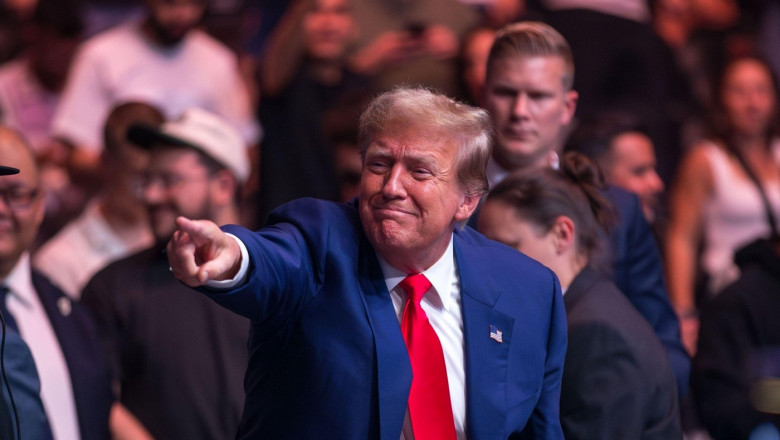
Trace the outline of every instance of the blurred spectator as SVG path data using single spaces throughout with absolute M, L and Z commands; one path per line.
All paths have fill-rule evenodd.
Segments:
M 352 6 L 359 33 L 354 52 L 351 57 L 351 64 L 356 72 L 373 77 L 379 90 L 388 90 L 399 84 L 421 85 L 434 88 L 451 96 L 459 96 L 458 82 L 457 57 L 462 36 L 477 24 L 479 16 L 475 10 L 455 0 L 352 0 Z
M 767 237 L 771 230 L 762 196 L 748 173 L 755 175 L 773 207 L 775 218 L 780 217 L 780 143 L 778 136 L 777 88 L 766 64 L 755 58 L 741 58 L 730 63 L 721 76 L 717 89 L 719 100 L 712 124 L 713 135 L 695 146 L 682 163 L 679 176 L 671 190 L 670 222 L 666 237 L 666 259 L 670 298 L 682 320 L 684 341 L 687 349 L 694 351 L 697 330 L 696 309 L 696 279 L 699 270 L 706 278 L 702 284 L 704 296 L 715 294 L 738 277 L 739 271 L 733 260 L 735 250 L 758 238 Z M 703 248 L 697 260 L 697 253 L 700 243 Z
M 460 56 L 462 72 L 462 80 L 465 86 L 466 95 L 471 102 L 477 105 L 483 105 L 483 98 L 485 78 L 488 58 L 490 50 L 495 39 L 495 29 L 488 27 L 477 27 L 471 31 L 465 36 L 462 47 Z
M 118 437 L 132 432 L 145 434 L 140 438 L 204 440 L 235 438 L 244 402 L 243 379 L 248 360 L 247 343 L 250 321 L 225 309 L 181 283 L 171 275 L 168 261 L 163 249 L 175 230 L 177 216 L 212 220 L 220 224 L 239 223 L 238 195 L 250 172 L 244 141 L 232 126 L 214 114 L 198 109 L 188 109 L 181 117 L 157 127 L 134 126 L 127 132 L 131 141 L 150 150 L 149 165 L 141 186 L 144 203 L 155 240 L 153 246 L 113 263 L 98 273 L 85 288 L 81 299 L 94 310 L 99 323 L 104 344 L 112 361 L 119 387 L 119 403 L 113 409 L 111 421 L 112 432 Z
M 68 71 L 82 34 L 83 26 L 77 2 L 61 0 L 41 0 L 30 22 L 26 27 L 27 45 L 22 56 L 0 67 L 0 115 L 2 123 L 21 132 L 30 143 L 37 157 L 45 155 L 51 143 L 50 132 L 53 114 L 66 80 Z
M 780 427 L 780 391 L 777 379 L 780 375 L 780 321 L 776 318 L 780 306 L 780 248 L 777 243 L 766 240 L 736 253 L 736 262 L 742 271 L 739 279 L 702 308 L 700 333 L 697 354 L 693 362 L 692 391 L 700 417 L 714 440 L 766 439 L 777 438 Z M 766 430 L 775 435 L 759 434 Z
M 566 439 L 646 439 L 668 440 L 682 438 L 676 381 L 662 345 L 651 327 L 613 283 L 599 271 L 604 269 L 603 252 L 608 245 L 606 233 L 612 221 L 613 208 L 598 189 L 603 186 L 598 168 L 581 154 L 571 152 L 563 156 L 560 171 L 547 168 L 513 174 L 492 189 L 482 209 L 478 228 L 487 236 L 510 245 L 553 270 L 561 283 L 568 324 L 568 343 L 564 367 L 560 403 L 561 424 Z
M 657 165 L 654 145 L 644 129 L 631 117 L 614 114 L 598 116 L 580 124 L 572 134 L 567 143 L 566 149 L 581 152 L 596 162 L 604 173 L 608 183 L 637 194 L 642 204 L 643 213 L 648 222 L 654 224 L 658 216 L 659 202 L 664 186 L 656 170 Z
M 0 128 L 0 153 L 3 163 L 19 169 L 19 175 L 5 176 L 0 182 L 2 196 L 0 206 L 0 276 L 6 289 L 4 301 L 7 308 L 6 320 L 15 322 L 18 332 L 30 348 L 40 377 L 41 398 L 54 439 L 109 439 L 108 418 L 112 401 L 109 370 L 97 336 L 97 331 L 89 313 L 79 304 L 72 301 L 45 277 L 31 268 L 29 250 L 34 241 L 44 213 L 44 194 L 35 160 L 29 147 L 18 134 L 7 128 Z
M 82 34 L 83 24 L 78 0 L 40 0 L 31 19 L 23 28 L 27 47 L 20 56 L 0 67 L 0 118 L 4 124 L 21 132 L 31 145 L 39 163 L 42 184 L 46 189 L 46 216 L 40 228 L 38 243 L 49 237 L 83 208 L 87 195 L 73 184 L 64 165 L 67 148 L 50 136 L 52 118 L 66 80 L 69 68 Z
M 219 114 L 235 126 L 249 146 L 258 141 L 258 126 L 254 119 L 247 88 L 238 71 L 236 56 L 227 48 L 196 28 L 202 17 L 206 6 L 205 0 L 145 0 L 146 15 L 143 21 L 125 24 L 93 37 L 85 43 L 77 56 L 63 96 L 53 121 L 53 134 L 65 140 L 75 148 L 71 163 L 74 170 L 92 170 L 97 162 L 101 146 L 100 130 L 110 109 L 121 102 L 134 101 L 147 102 L 157 107 L 169 118 L 177 116 L 187 107 L 201 107 Z
M 148 167 L 148 153 L 127 141 L 126 132 L 132 124 L 160 125 L 164 118 L 157 109 L 142 103 L 127 103 L 114 108 L 106 121 L 100 167 L 102 175 L 102 193 L 89 204 L 83 214 L 42 246 L 34 256 L 33 265 L 50 279 L 73 299 L 79 299 L 82 289 L 94 274 L 111 262 L 152 245 L 152 236 L 149 230 L 144 208 L 138 199 L 137 188 L 141 175 Z
M 352 72 L 346 65 L 346 49 L 356 34 L 350 2 L 346 0 L 301 0 L 295 2 L 271 36 L 262 70 L 262 86 L 264 97 L 260 105 L 260 118 L 266 128 L 261 157 L 260 225 L 271 210 L 288 201 L 305 196 L 334 200 L 339 199 L 339 186 L 336 172 L 335 147 L 327 135 L 323 117 L 344 101 L 368 93 L 368 83 L 366 79 Z M 346 122 L 356 124 L 358 112 L 353 119 Z M 294 168 L 300 172 L 291 173 Z

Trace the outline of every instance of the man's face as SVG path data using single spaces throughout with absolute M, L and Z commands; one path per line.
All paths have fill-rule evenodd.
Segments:
M 424 128 L 407 125 L 392 124 L 387 131 L 377 134 L 366 151 L 361 181 L 360 212 L 362 223 L 368 237 L 378 254 L 398 269 L 421 271 L 428 268 L 409 267 L 409 261 L 415 261 L 422 256 L 433 257 L 432 263 L 445 251 L 456 223 L 467 219 L 476 207 L 478 197 L 467 196 L 457 177 L 457 155 L 459 147 L 454 138 L 446 134 L 426 132 Z
M 615 137 L 610 146 L 609 158 L 606 162 L 604 169 L 608 182 L 637 194 L 641 200 L 643 212 L 648 221 L 653 221 L 655 217 L 655 211 L 659 197 L 664 188 L 664 184 L 656 172 L 656 159 L 652 142 L 646 135 L 636 132 L 627 132 Z
M 205 166 L 201 163 L 197 152 L 187 148 L 173 148 L 166 147 L 152 149 L 149 170 L 145 180 L 142 198 L 148 212 L 151 229 L 158 241 L 168 241 L 176 228 L 175 219 L 180 216 L 196 219 L 211 219 L 211 184 L 212 178 Z
M 490 113 L 496 133 L 496 144 L 494 148 L 494 159 L 503 167 L 509 170 L 521 168 L 543 166 L 550 155 L 562 141 L 564 128 L 570 122 L 575 110 L 577 97 L 576 91 L 565 90 L 563 79 L 566 72 L 566 66 L 563 58 L 550 56 L 541 56 L 519 57 L 504 57 L 492 60 L 486 77 L 484 105 Z
M 42 190 L 40 186 L 37 168 L 31 153 L 15 140 L 6 140 L 6 136 L 0 136 L 0 141 L 4 144 L 0 149 L 0 154 L 4 165 L 14 167 L 20 170 L 19 174 L 0 177 L 0 191 L 2 195 L 0 199 L 0 262 L 15 264 L 21 254 L 32 246 L 36 238 L 45 211 L 44 207 Z
M 347 0 L 314 0 L 312 7 L 306 14 L 303 22 L 306 45 L 309 55 L 316 59 L 325 60 L 337 60 L 343 57 L 354 29 L 354 24 Z
M 178 43 L 191 30 L 199 23 L 205 11 L 206 0 L 147 0 L 147 5 L 149 13 L 149 21 L 159 42 L 164 45 L 172 45 Z

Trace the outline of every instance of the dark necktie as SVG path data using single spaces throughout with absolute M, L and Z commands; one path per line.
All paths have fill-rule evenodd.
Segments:
M 456 438 L 445 362 L 441 344 L 420 303 L 424 295 L 431 287 L 430 282 L 422 273 L 406 277 L 399 286 L 408 294 L 402 320 L 402 330 L 412 367 L 413 377 L 408 404 L 413 433 L 416 440 L 434 440 L 445 439 L 452 440 Z
M 7 307 L 6 302 L 7 297 L 10 292 L 8 288 L 3 284 L 0 288 L 0 312 L 2 312 L 7 328 L 14 331 L 14 332 L 18 333 L 18 327 L 16 321 L 13 316 L 10 312 Z

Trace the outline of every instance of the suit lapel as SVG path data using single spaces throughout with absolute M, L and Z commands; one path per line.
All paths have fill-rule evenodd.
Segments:
M 471 257 L 467 246 L 456 232 L 454 249 L 460 278 L 461 300 L 464 326 L 465 362 L 467 413 L 467 432 L 469 438 L 501 438 L 504 434 L 507 406 L 506 386 L 508 357 L 515 319 L 493 308 L 501 293 L 499 287 L 481 271 L 485 264 Z
M 395 311 L 376 256 L 370 245 L 363 235 L 361 239 L 360 254 L 358 260 L 358 279 L 367 316 L 374 338 L 377 367 L 377 389 L 379 409 L 380 438 L 384 440 L 396 440 L 400 437 L 407 406 L 408 397 L 412 378 L 411 365 Z

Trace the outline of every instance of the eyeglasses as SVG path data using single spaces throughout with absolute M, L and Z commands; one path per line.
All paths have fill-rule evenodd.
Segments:
M 148 173 L 136 176 L 132 184 L 134 191 L 137 195 L 142 196 L 144 191 L 151 186 L 160 185 L 165 191 L 175 189 L 187 183 L 207 180 L 212 176 L 208 174 L 200 176 L 185 176 L 174 174 L 163 173 L 157 174 Z
M 13 209 L 23 209 L 29 207 L 30 205 L 40 192 L 40 188 L 35 188 L 31 189 L 22 187 L 12 187 L 10 188 L 0 189 L 0 196 L 7 206 Z

